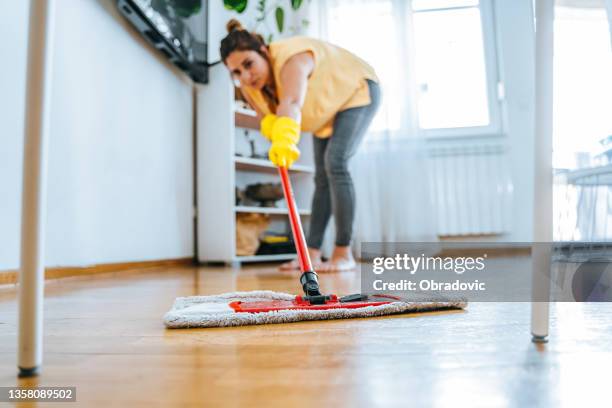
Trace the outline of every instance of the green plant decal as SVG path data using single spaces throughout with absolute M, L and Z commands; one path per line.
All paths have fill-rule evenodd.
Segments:
M 236 11 L 237 13 L 241 13 L 244 12 L 247 7 L 248 3 L 248 0 L 223 0 L 224 6 L 226 9 Z
M 188 18 L 193 15 L 198 13 L 201 9 L 202 1 L 200 0 L 171 0 L 170 3 L 173 8 L 177 14 L 179 16 L 183 18 Z
M 298 10 L 300 7 L 302 3 L 302 0 L 291 0 L 291 6 L 293 10 Z
M 284 9 L 281 7 L 277 7 L 275 11 L 275 17 L 277 26 L 279 33 L 282 33 L 284 28 Z
M 256 19 L 256 20 L 258 23 L 264 20 L 265 19 L 266 1 L 267 0 L 258 0 L 258 4 L 256 8 L 256 9 L 258 12 L 258 16 Z

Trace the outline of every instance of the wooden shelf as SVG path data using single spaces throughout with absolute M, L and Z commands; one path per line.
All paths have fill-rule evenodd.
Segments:
M 257 112 L 247 107 L 242 106 L 239 102 L 235 102 L 234 107 L 234 119 L 236 127 L 259 131 L 260 125 L 259 121 L 257 118 Z
M 235 212 L 240 213 L 257 213 L 277 215 L 288 215 L 288 208 L 265 207 L 245 206 L 235 206 Z M 311 214 L 311 210 L 298 210 L 299 214 L 302 215 L 307 216 Z
M 263 262 L 284 261 L 291 260 L 296 258 L 298 254 L 292 253 L 294 254 L 288 254 L 266 255 L 240 256 L 236 256 L 233 261 L 242 262 Z
M 241 170 L 259 170 L 268 172 L 273 173 L 277 173 L 277 167 L 269 161 L 264 159 L 250 158 L 239 156 L 234 156 L 234 161 L 236 165 L 236 169 Z M 295 173 L 306 173 L 310 174 L 314 173 L 314 169 L 312 166 L 296 164 L 289 169 L 290 172 Z
M 240 114 L 248 116 L 256 117 L 258 113 L 254 110 L 244 107 L 237 103 L 235 103 L 235 105 L 234 112 Z

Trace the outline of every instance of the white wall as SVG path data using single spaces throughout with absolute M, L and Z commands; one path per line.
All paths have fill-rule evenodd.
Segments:
M 24 23 L 27 19 L 27 2 L 7 2 L 3 6 L 7 17 L 0 26 L 0 38 L 13 39 L 13 41 L 0 41 L 0 55 L 4 56 L 0 65 L 0 270 L 4 269 L 15 268 L 18 263 L 19 245 L 21 176 L 23 137 L 23 109 L 25 101 L 25 67 L 26 51 L 24 47 L 27 41 L 27 27 Z
M 47 266 L 75 266 L 103 263 L 188 257 L 193 255 L 192 192 L 192 95 L 189 81 L 148 47 L 116 11 L 115 0 L 56 0 L 55 29 L 49 160 L 47 240 Z M 4 57 L 0 70 L 0 113 L 1 117 L 0 170 L 0 270 L 17 269 L 19 256 L 21 181 L 27 30 L 27 1 L 6 2 L 3 11 L 9 15 L 0 26 L 0 35 L 11 40 L 2 42 L 0 51 Z

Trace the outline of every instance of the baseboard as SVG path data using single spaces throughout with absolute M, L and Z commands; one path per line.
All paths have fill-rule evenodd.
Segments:
M 194 258 L 178 258 L 180 259 L 161 260 L 130 262 L 103 264 L 81 267 L 53 267 L 45 269 L 45 280 L 77 276 L 90 275 L 102 273 L 117 272 L 138 269 L 145 269 L 159 267 L 167 267 L 178 266 L 195 265 Z M 18 282 L 18 272 L 15 270 L 7 270 L 5 271 L 0 271 L 0 285 L 15 284 Z
M 499 242 L 500 237 L 503 235 L 494 233 L 492 234 L 477 234 L 455 235 L 438 235 L 439 240 L 442 242 Z
M 531 256 L 531 247 L 527 246 L 507 247 L 486 247 L 488 246 L 476 247 L 470 248 L 446 248 L 441 251 L 440 256 L 447 257 L 461 257 L 470 256 L 474 257 L 481 256 L 485 253 L 487 257 L 516 257 Z

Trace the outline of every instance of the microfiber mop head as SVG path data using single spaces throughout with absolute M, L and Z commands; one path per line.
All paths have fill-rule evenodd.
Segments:
M 352 301 L 344 303 L 336 298 L 324 305 L 305 305 L 300 298 L 290 294 L 268 291 L 250 291 L 229 293 L 212 296 L 197 296 L 177 298 L 172 308 L 164 317 L 164 322 L 167 328 L 189 328 L 222 327 L 248 325 L 283 323 L 312 320 L 326 320 L 367 317 L 447 309 L 456 309 L 465 308 L 467 304 L 464 300 L 458 299 L 454 300 L 429 298 L 408 301 L 395 297 L 376 296 L 364 297 L 362 301 Z

